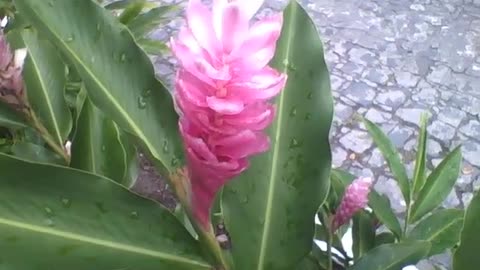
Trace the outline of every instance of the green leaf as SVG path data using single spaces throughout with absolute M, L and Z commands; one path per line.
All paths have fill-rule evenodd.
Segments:
M 72 128 L 72 117 L 65 100 L 64 89 L 66 82 L 66 78 L 65 65 L 52 44 L 46 40 L 41 39 L 35 31 L 31 29 L 22 29 L 21 36 L 28 52 L 23 71 L 23 76 L 26 87 L 26 91 L 29 102 L 37 118 L 45 127 L 57 145 L 63 146 Z
M 378 234 L 375 238 L 375 246 L 377 246 L 385 244 L 390 244 L 395 242 L 395 235 L 389 232 L 385 232 Z
M 153 55 L 158 55 L 163 54 L 169 51 L 169 49 L 167 45 L 162 41 L 150 39 L 139 39 L 137 42 L 140 47 L 147 53 Z
M 147 55 L 135 44 L 134 39 L 126 27 L 119 23 L 117 19 L 91 0 L 73 1 L 52 0 L 48 1 L 26 0 L 15 0 L 17 9 L 28 17 L 64 54 L 76 67 L 85 84 L 90 98 L 96 107 L 99 108 L 122 128 L 138 137 L 151 156 L 161 162 L 155 162 L 164 174 L 182 165 L 183 151 L 177 123 L 178 117 L 174 109 L 173 102 L 170 94 L 164 86 L 155 78 L 154 69 Z
M 364 123 L 373 140 L 381 152 L 387 162 L 392 173 L 395 179 L 398 183 L 407 205 L 409 205 L 410 201 L 410 189 L 409 182 L 406 170 L 398 153 L 392 143 L 384 132 L 376 125 L 372 122 L 367 119 L 364 119 Z
M 315 234 L 314 239 L 317 240 L 321 241 L 328 242 L 328 236 L 326 227 L 320 224 L 315 224 Z M 339 237 L 338 238 L 338 234 L 334 234 L 332 240 L 332 246 L 336 249 L 345 253 L 345 252 L 343 248 L 342 243 Z
M 135 195 L 123 187 L 106 178 L 66 167 L 31 163 L 0 154 L 0 191 L 1 195 L 0 211 L 1 251 L 2 266 L 6 269 L 92 269 L 92 265 L 97 269 L 140 269 L 144 270 L 173 269 L 213 269 L 200 256 L 200 250 L 196 242 L 168 211 L 154 202 Z
M 30 161 L 39 163 L 56 164 L 61 165 L 65 165 L 65 161 L 62 157 L 46 148 L 40 145 L 29 142 L 18 142 L 11 146 L 10 150 L 12 154 L 19 158 Z
M 444 252 L 445 250 L 454 246 L 459 242 L 461 229 L 463 224 L 463 219 L 464 211 L 456 209 L 444 209 L 435 212 L 420 222 L 409 234 L 408 238 L 415 240 L 425 240 L 431 242 L 432 246 L 428 256 L 432 256 Z
M 139 0 L 119 0 L 110 3 L 104 6 L 106 9 L 113 10 L 124 9 L 132 3 Z M 146 8 L 152 8 L 157 6 L 158 5 L 154 2 L 146 2 L 145 5 Z
M 426 158 L 427 138 L 427 126 L 428 118 L 426 114 L 424 113 L 421 118 L 420 131 L 419 139 L 417 149 L 417 154 L 415 163 L 415 167 L 413 179 L 413 195 L 415 198 L 423 186 L 425 182 L 426 177 L 425 176 Z
M 427 256 L 431 246 L 428 241 L 414 241 L 410 242 L 406 242 L 390 244 L 386 244 L 376 247 L 366 254 L 352 266 L 348 270 L 398 270 L 408 265 L 414 264 Z
M 355 260 L 357 260 L 360 258 L 375 246 L 375 233 L 376 229 L 372 215 L 365 211 L 361 211 L 353 217 L 352 235 L 353 243 L 353 252 Z
M 379 194 L 374 190 L 372 189 L 369 195 L 369 200 L 368 204 L 372 209 L 377 218 L 390 230 L 399 238 L 402 234 L 401 226 L 397 218 L 390 205 L 389 199 L 385 196 Z M 355 178 L 355 176 L 347 172 L 343 171 L 339 169 L 333 169 L 331 176 L 333 182 L 337 182 L 341 183 L 345 186 L 349 185 Z
M 234 243 L 233 254 L 237 269 L 259 270 L 263 269 L 290 270 L 310 252 L 312 239 L 314 235 L 314 217 L 319 205 L 325 201 L 328 191 L 331 162 L 330 146 L 328 141 L 333 109 L 328 70 L 324 60 L 322 44 L 318 36 L 317 30 L 305 10 L 295 1 L 291 1 L 284 11 L 284 23 L 272 65 L 282 72 L 288 73 L 288 81 L 286 87 L 275 100 L 277 111 L 275 120 L 268 130 L 271 140 L 271 147 L 268 152 L 252 158 L 250 168 L 239 177 L 228 183 L 224 190 L 222 202 L 226 225 Z
M 129 3 L 120 15 L 119 17 L 119 21 L 124 24 L 128 24 L 129 23 L 133 20 L 140 14 L 143 9 L 146 2 L 146 0 L 137 0 L 130 3 Z
M 478 231 L 480 227 L 480 193 L 477 192 L 466 210 L 463 227 L 461 231 L 460 240 L 460 244 L 453 256 L 453 270 L 477 270 L 480 263 L 480 257 L 478 251 L 480 247 L 480 235 Z
M 448 195 L 454 186 L 459 174 L 462 157 L 461 148 L 459 145 L 450 153 L 447 156 L 431 173 L 427 178 L 425 184 L 418 194 L 417 200 L 413 203 L 408 222 L 413 223 L 421 219 L 426 214 L 438 206 Z
M 179 9 L 178 3 L 173 5 L 164 5 L 150 10 L 144 13 L 139 15 L 134 19 L 128 23 L 128 27 L 137 39 L 142 38 L 149 33 L 159 27 L 161 23 L 168 21 L 169 18 L 168 14 Z
M 23 116 L 17 112 L 12 108 L 5 103 L 4 102 L 0 102 L 0 126 L 15 129 L 19 129 L 27 127 L 27 123 Z
M 126 136 L 112 120 L 108 118 L 87 99 L 84 104 L 78 122 L 77 132 L 72 144 L 72 152 L 71 165 L 72 167 L 87 171 L 110 178 L 127 187 L 131 187 L 136 179 L 136 175 L 133 177 L 129 174 L 132 161 L 136 164 L 136 150 L 129 144 L 125 145 L 122 140 L 122 136 Z

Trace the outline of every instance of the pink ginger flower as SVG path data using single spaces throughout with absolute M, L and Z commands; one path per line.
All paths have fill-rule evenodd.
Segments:
M 367 177 L 368 178 L 358 178 L 353 181 L 346 189 L 340 205 L 337 210 L 333 218 L 332 222 L 332 226 L 331 230 L 334 232 L 341 226 L 349 221 L 353 216 L 357 212 L 362 209 L 367 205 L 368 201 L 368 196 L 370 192 L 372 186 L 373 180 Z
M 190 0 L 186 11 L 187 27 L 181 29 L 177 39 L 171 39 L 171 47 L 180 64 L 175 83 L 175 100 L 181 112 L 179 124 L 186 150 L 191 189 L 190 203 L 193 207 L 193 213 L 202 225 L 209 225 L 209 213 L 215 194 L 222 185 L 242 172 L 249 166 L 248 157 L 266 151 L 269 147 L 269 138 L 262 132 L 273 120 L 275 109 L 268 101 L 279 93 L 284 88 L 287 77 L 267 65 L 275 53 L 276 42 L 280 35 L 282 24 L 282 13 L 251 23 L 251 19 L 263 3 L 263 0 L 214 0 L 211 11 L 198 0 Z

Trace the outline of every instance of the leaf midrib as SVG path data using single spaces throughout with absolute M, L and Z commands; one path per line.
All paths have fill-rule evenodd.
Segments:
M 16 228 L 39 233 L 82 242 L 107 248 L 139 254 L 160 259 L 203 267 L 206 269 L 210 269 L 208 264 L 191 259 L 174 255 L 172 254 L 156 251 L 140 247 L 104 240 L 94 238 L 87 236 L 64 231 L 56 230 L 40 226 L 0 218 L 0 224 Z
M 277 175 L 278 170 L 277 170 L 280 148 L 281 127 L 283 122 L 284 111 L 283 109 L 284 105 L 284 101 L 285 91 L 283 90 L 280 94 L 279 98 L 278 107 L 278 112 L 279 112 L 277 121 L 278 125 L 276 125 L 275 132 L 274 148 L 272 150 L 272 164 L 270 174 L 267 198 L 267 203 L 265 211 L 265 220 L 263 228 L 258 261 L 257 270 L 262 270 L 265 260 L 265 256 L 267 244 L 269 237 L 268 237 L 270 228 L 274 193 Z M 291 46 L 293 42 L 293 39 L 289 39 L 286 46 L 284 59 L 287 59 L 291 52 Z M 294 18 L 290 18 L 290 22 L 287 29 L 286 33 L 290 33 L 294 31 L 293 30 L 295 22 Z M 286 73 L 288 67 L 284 66 L 282 72 Z M 291 15 L 292 17 L 296 16 L 294 11 L 291 11 Z M 295 5 L 291 5 L 291 9 L 297 8 Z
M 48 108 L 48 115 L 49 115 L 55 130 L 55 136 L 58 144 L 63 145 L 63 140 L 60 131 L 58 123 L 50 100 L 48 97 L 46 84 L 43 79 L 38 65 L 34 55 L 36 54 L 29 53 L 28 55 L 31 59 L 34 70 L 35 75 L 38 79 L 40 86 L 42 94 L 43 95 Z M 26 47 L 27 47 L 28 52 L 31 52 L 29 42 L 24 42 Z M 27 90 L 27 96 L 28 94 L 28 88 Z M 24 35 L 22 32 L 22 36 Z
M 165 164 L 161 159 L 159 154 L 146 137 L 139 127 L 135 124 L 133 120 L 128 117 L 128 115 L 122 108 L 108 91 L 107 89 L 87 67 L 75 53 L 70 48 L 57 33 L 46 24 L 39 19 L 39 21 L 43 24 L 65 49 L 75 60 L 84 70 L 90 77 L 99 87 L 102 91 L 111 101 L 114 106 L 120 113 L 124 118 L 130 127 L 134 132 L 144 143 L 150 151 L 153 156 L 161 161 Z M 39 14 L 33 9 L 29 7 L 30 11 L 35 14 L 37 18 L 40 18 Z M 119 27 L 124 27 L 123 25 Z

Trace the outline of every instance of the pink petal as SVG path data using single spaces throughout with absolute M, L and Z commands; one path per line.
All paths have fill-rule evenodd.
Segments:
M 225 54 L 229 54 L 234 48 L 239 47 L 248 34 L 249 26 L 249 20 L 239 7 L 239 2 L 232 2 L 225 6 L 222 16 L 222 21 L 221 38 L 223 46 L 223 50 Z
M 272 121 L 275 114 L 275 111 L 273 106 L 269 104 L 259 103 L 250 105 L 243 110 L 240 114 L 234 115 L 227 115 L 222 118 L 226 126 L 230 126 L 235 127 L 238 131 L 242 128 L 246 128 L 251 130 L 258 131 L 265 129 Z
M 237 99 L 244 100 L 245 102 L 249 102 L 269 99 L 277 95 L 285 86 L 287 77 L 286 74 L 280 74 L 275 70 L 269 67 L 265 67 L 262 71 L 251 77 L 250 81 L 244 82 L 239 82 L 230 84 L 228 89 L 231 93 L 231 97 Z
M 220 113 L 221 114 L 236 114 L 242 111 L 244 107 L 244 106 L 243 102 L 237 100 L 233 100 L 218 98 L 214 96 L 209 96 L 206 100 L 209 107 L 216 112 Z
M 210 54 L 212 56 L 216 55 L 217 51 L 216 45 L 218 41 L 215 36 L 215 35 L 211 21 L 211 13 L 206 6 L 203 5 L 200 0 L 190 0 L 186 10 L 187 21 L 188 25 L 191 30 L 193 35 L 198 42 L 202 48 L 206 49 Z
M 232 57 L 237 59 L 235 62 L 240 64 L 244 68 L 256 70 L 265 66 L 273 57 L 275 52 L 276 44 L 281 32 L 283 20 L 282 14 L 278 14 L 261 20 L 257 22 L 251 27 L 247 37 L 242 46 L 233 52 L 232 53 Z
M 215 151 L 218 155 L 228 157 L 234 159 L 244 158 L 252 155 L 266 151 L 269 147 L 269 138 L 265 134 L 257 132 L 253 132 L 249 130 L 245 130 L 241 132 L 232 136 L 224 137 L 215 141 L 216 148 Z

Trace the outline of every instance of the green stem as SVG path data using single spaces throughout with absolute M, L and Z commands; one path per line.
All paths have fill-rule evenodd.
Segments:
M 67 153 L 63 147 L 63 145 L 58 145 L 56 141 L 53 139 L 48 131 L 38 119 L 33 111 L 30 111 L 29 117 L 33 127 L 34 127 L 44 140 L 50 147 L 50 148 L 58 154 L 64 159 L 67 164 L 70 164 L 70 157 Z
M 328 266 L 327 270 L 332 270 L 333 268 L 332 248 L 333 238 L 333 234 L 329 228 L 328 230 L 328 237 L 327 250 L 328 262 Z

